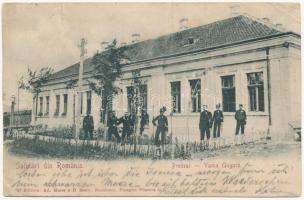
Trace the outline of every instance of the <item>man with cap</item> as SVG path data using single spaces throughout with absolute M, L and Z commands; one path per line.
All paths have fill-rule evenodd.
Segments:
M 212 114 L 207 109 L 207 105 L 203 105 L 203 110 L 200 114 L 199 128 L 200 130 L 200 137 L 201 143 L 204 147 L 205 148 L 209 146 L 210 133 L 210 129 L 212 126 Z M 206 135 L 207 140 L 205 140 L 205 133 Z
M 93 118 L 89 113 L 88 111 L 87 114 L 83 119 L 83 129 L 85 134 L 84 139 L 93 139 L 93 137 L 94 123 Z
M 213 120 L 213 137 L 215 144 L 215 146 L 219 146 L 220 133 L 221 129 L 221 125 L 223 121 L 224 118 L 223 113 L 220 109 L 220 104 L 217 104 L 216 106 L 216 110 L 214 112 L 212 122 Z
M 118 119 L 118 124 L 121 124 L 122 122 L 123 125 L 121 142 L 124 143 L 125 141 L 125 140 L 126 135 L 128 140 L 129 138 L 132 133 L 133 128 L 132 130 L 134 124 L 133 120 L 132 120 L 130 115 L 129 112 L 125 112 L 124 116 Z
M 107 123 L 108 127 L 108 140 L 111 140 L 112 135 L 114 135 L 119 143 L 120 141 L 120 137 L 118 133 L 117 127 L 118 119 L 117 119 L 115 111 L 110 111 L 109 114 Z
M 241 144 L 243 144 L 244 140 L 244 131 L 246 123 L 247 117 L 246 118 L 246 113 L 243 109 L 243 105 L 241 104 L 239 104 L 239 110 L 236 111 L 235 115 L 236 125 L 235 140 L 235 144 L 238 144 L 239 129 L 241 129 Z
M 141 136 L 144 130 L 145 124 L 146 126 L 149 122 L 149 116 L 146 111 L 147 110 L 143 109 L 141 110 L 140 123 L 140 134 Z
M 164 114 L 165 110 L 166 110 L 164 106 L 163 108 L 160 109 L 160 113 L 157 117 L 152 120 L 153 125 L 157 127 L 155 135 L 155 145 L 160 146 L 160 144 L 161 142 L 162 146 L 164 145 L 165 141 L 166 132 L 168 129 L 168 122 L 167 118 Z M 160 143 L 159 140 L 159 136 L 161 133 L 161 141 Z M 156 123 L 157 120 L 157 125 Z

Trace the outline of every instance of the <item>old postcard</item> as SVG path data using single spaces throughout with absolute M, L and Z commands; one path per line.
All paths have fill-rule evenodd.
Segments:
M 178 196 L 259 197 L 295 197 L 301 195 L 301 64 L 300 3 L 203 3 L 92 3 L 4 4 L 2 8 L 3 60 L 3 169 L 3 188 L 5 196 Z

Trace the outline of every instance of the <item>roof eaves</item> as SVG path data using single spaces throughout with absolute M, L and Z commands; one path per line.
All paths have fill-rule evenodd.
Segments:
M 296 33 L 292 32 L 282 32 L 284 33 L 280 33 L 266 36 L 262 37 L 259 37 L 251 39 L 244 40 L 227 44 L 221 45 L 205 48 L 197 49 L 190 51 L 173 54 L 162 56 L 156 57 L 149 59 L 140 60 L 128 63 L 127 65 L 135 64 L 144 62 L 151 61 L 159 59 L 172 57 L 177 56 L 185 55 L 194 53 L 203 51 L 207 51 L 225 47 L 230 46 L 236 45 L 244 43 L 249 42 L 266 39 L 269 38 L 281 36 L 285 35 L 292 34 L 298 37 L 299 36 L 300 38 L 300 35 Z

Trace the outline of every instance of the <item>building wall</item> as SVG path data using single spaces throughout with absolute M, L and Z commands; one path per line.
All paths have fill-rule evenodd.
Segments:
M 236 109 L 239 103 L 243 104 L 247 115 L 246 135 L 250 138 L 258 138 L 265 134 L 270 127 L 270 136 L 277 139 L 284 138 L 288 129 L 288 122 L 293 121 L 300 120 L 300 54 L 300 50 L 291 45 L 288 47 L 281 45 L 287 41 L 297 44 L 300 41 L 290 36 L 291 37 L 280 38 L 236 46 L 225 49 L 170 58 L 165 58 L 161 60 L 149 61 L 141 63 L 131 64 L 123 68 L 123 76 L 121 81 L 117 83 L 123 92 L 115 97 L 113 103 L 113 109 L 115 109 L 118 116 L 122 116 L 127 110 L 127 96 L 126 87 L 131 85 L 132 70 L 137 69 L 141 69 L 141 76 L 148 88 L 148 113 L 150 117 L 150 123 L 148 128 L 144 133 L 152 135 L 155 130 L 151 123 L 152 119 L 158 115 L 160 107 L 165 106 L 169 109 L 165 114 L 169 117 L 169 132 L 181 140 L 188 141 L 199 140 L 199 113 L 192 113 L 190 110 L 190 89 L 189 80 L 196 79 L 201 79 L 201 105 L 205 104 L 208 105 L 210 111 L 214 111 L 215 105 L 222 102 L 221 76 L 235 75 Z M 38 117 L 37 123 L 48 124 L 48 126 L 53 127 L 60 125 L 73 124 L 73 103 L 71 102 L 73 95 L 77 95 L 77 90 L 71 90 L 63 89 L 65 84 L 57 84 L 45 87 L 40 96 L 51 95 L 49 117 Z M 264 112 L 249 111 L 249 96 L 247 80 L 247 73 L 262 72 L 264 83 Z M 170 81 L 181 81 L 181 113 L 174 113 L 173 116 L 169 116 L 171 111 L 171 90 Z M 228 141 L 232 141 L 234 134 L 236 125 L 233 112 L 225 112 L 222 130 L 222 134 Z M 67 116 L 62 116 L 54 117 L 52 113 L 55 109 L 55 94 L 61 94 L 61 109 L 63 109 L 63 94 L 67 92 L 69 100 Z M 100 109 L 100 98 L 92 92 L 92 114 L 94 118 L 95 128 L 99 127 Z M 270 102 L 272 126 L 269 126 L 268 93 L 268 81 L 270 81 L 270 93 L 271 97 Z M 267 63 L 269 64 L 270 80 L 267 80 Z M 269 47 L 269 62 L 267 62 L 266 48 Z M 84 111 L 82 117 L 85 113 L 86 101 L 86 94 L 84 94 Z M 75 105 L 78 105 L 78 98 L 75 98 Z M 83 91 L 89 90 L 87 85 Z M 80 121 L 76 123 L 82 123 L 81 117 Z M 77 114 L 77 107 L 74 112 Z
M 200 64 L 202 68 L 188 72 L 184 72 L 188 67 L 188 62 L 184 67 L 184 69 L 179 68 L 179 70 L 183 72 L 179 73 L 170 73 L 165 76 L 165 99 L 167 100 L 162 103 L 170 109 L 171 103 L 170 81 L 181 81 L 182 96 L 181 101 L 182 99 L 181 113 L 177 113 L 173 115 L 172 120 L 173 127 L 172 130 L 173 134 L 184 140 L 199 140 L 199 130 L 198 126 L 199 122 L 199 113 L 192 113 L 189 106 L 190 94 L 190 89 L 189 80 L 196 79 L 200 79 L 202 87 L 201 97 L 202 101 L 201 105 L 206 104 L 211 112 L 215 110 L 215 105 L 222 102 L 221 76 L 231 75 L 235 75 L 236 97 L 236 105 L 242 103 L 247 113 L 248 121 L 246 128 L 246 132 L 252 137 L 259 137 L 261 133 L 266 131 L 268 126 L 267 93 L 266 61 L 260 61 L 243 64 L 234 64 L 224 67 L 208 67 L 204 61 L 195 64 L 195 65 Z M 265 112 L 249 112 L 249 102 L 247 84 L 247 73 L 251 73 L 254 72 L 263 72 L 264 80 L 264 86 Z M 232 140 L 235 132 L 235 125 L 234 112 L 224 112 L 224 121 L 222 131 L 223 131 L 222 135 L 229 140 Z M 242 61 L 242 56 L 241 54 L 238 60 Z M 169 117 L 169 125 L 171 122 L 171 117 Z M 213 64 L 213 66 L 216 64 L 216 59 Z M 227 62 L 229 62 L 229 57 L 227 57 Z M 170 111 L 166 113 L 168 115 Z
M 299 49 L 298 50 L 291 46 L 287 47 L 283 47 L 270 49 L 271 92 L 271 109 L 272 123 L 271 130 L 272 136 L 276 139 L 283 140 L 281 139 L 292 138 L 287 135 L 289 127 L 289 123 L 293 121 L 299 122 L 301 119 L 301 75 L 301 66 L 300 62 Z
M 43 116 L 38 116 L 36 123 L 34 119 L 31 124 L 43 124 L 50 128 L 62 126 L 71 126 L 75 123 L 80 123 L 80 128 L 82 125 L 82 118 L 86 115 L 87 111 L 87 91 L 89 91 L 88 86 L 84 86 L 82 93 L 83 93 L 82 109 L 82 113 L 80 117 L 81 118 L 77 118 L 77 107 L 78 103 L 77 92 L 77 88 L 73 89 L 62 89 L 66 86 L 62 85 L 57 86 L 51 86 L 39 94 L 38 99 L 43 96 Z M 91 105 L 92 105 L 91 114 L 94 118 L 94 127 L 97 128 L 99 127 L 100 100 L 99 96 L 92 92 Z M 55 115 L 56 105 L 56 95 L 60 95 L 60 100 L 59 115 Z M 64 94 L 68 95 L 67 111 L 66 115 L 62 115 L 64 108 Z M 46 110 L 46 96 L 50 96 L 50 103 L 49 114 L 45 116 Z M 38 100 L 38 112 L 40 109 L 40 105 Z

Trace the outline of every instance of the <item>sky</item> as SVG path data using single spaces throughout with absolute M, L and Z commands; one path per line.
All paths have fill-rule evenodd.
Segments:
M 179 30 L 179 20 L 184 17 L 189 19 L 189 27 L 195 27 L 226 18 L 231 17 L 231 11 L 230 7 L 233 3 L 109 3 L 97 3 L 29 4 L 22 4 L 7 4 L 2 7 L 3 57 L 3 107 L 4 111 L 8 111 L 12 95 L 17 95 L 17 81 L 21 76 L 26 74 L 28 66 L 34 70 L 44 67 L 51 67 L 58 71 L 75 63 L 79 62 L 79 50 L 78 45 L 81 38 L 83 37 L 88 41 L 87 48 L 87 57 L 91 57 L 95 52 L 101 48 L 100 42 L 117 39 L 119 43 L 125 42 L 130 44 L 132 33 L 139 33 L 141 36 L 140 40 L 150 39 Z M 254 17 L 259 18 L 268 17 L 273 24 L 280 23 L 288 30 L 300 33 L 300 5 L 296 3 L 238 3 L 240 13 L 246 13 Z M 25 109 L 31 109 L 32 103 L 31 93 L 21 90 L 19 91 L 20 101 L 20 110 Z

